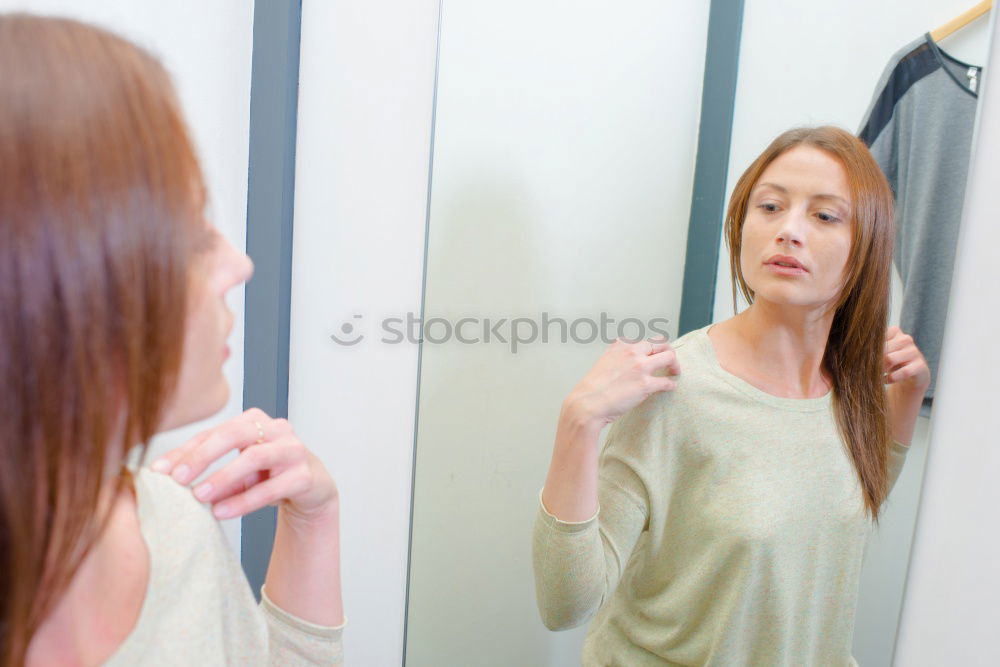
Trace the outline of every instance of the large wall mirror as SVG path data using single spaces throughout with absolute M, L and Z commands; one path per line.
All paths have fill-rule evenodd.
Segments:
M 732 301 L 728 255 L 719 233 L 722 220 L 698 221 L 691 216 L 704 91 L 706 50 L 713 48 L 709 17 L 725 16 L 742 24 L 725 196 L 746 167 L 777 133 L 797 125 L 835 124 L 857 133 L 875 105 L 892 57 L 923 47 L 923 68 L 935 67 L 955 85 L 947 94 L 973 110 L 970 118 L 949 116 L 950 125 L 966 123 L 970 145 L 977 83 L 989 46 L 989 21 L 977 20 L 936 42 L 924 36 L 969 8 L 970 0 L 804 3 L 770 0 L 601 3 L 442 3 L 428 230 L 404 662 L 413 667 L 452 665 L 577 665 L 586 627 L 554 634 L 542 626 L 536 606 L 530 547 L 531 529 L 551 453 L 560 402 L 613 337 L 679 336 L 686 263 L 705 260 L 686 256 L 690 229 L 705 223 L 715 230 L 720 250 L 707 271 L 717 276 L 702 304 L 717 322 L 746 306 Z M 905 468 L 865 554 L 852 654 L 863 666 L 891 664 L 927 447 L 930 404 L 920 418 Z M 894 276 L 892 325 L 899 323 L 922 286 Z M 947 261 L 934 280 L 949 280 Z M 968 161 L 949 166 L 964 173 Z

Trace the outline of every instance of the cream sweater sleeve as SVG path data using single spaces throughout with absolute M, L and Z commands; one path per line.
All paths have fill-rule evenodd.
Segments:
M 900 474 L 908 452 L 910 447 L 894 440 L 890 449 L 888 463 L 888 487 L 890 493 Z
M 646 438 L 641 409 L 637 409 L 625 414 L 610 426 L 600 457 L 598 487 L 599 508 L 594 517 L 582 522 L 564 522 L 549 513 L 540 500 L 534 526 L 532 546 L 537 605 L 544 624 L 553 631 L 578 627 L 590 619 L 614 590 L 648 521 L 648 496 L 644 483 L 637 470 L 637 449 Z
M 342 634 L 346 621 L 337 627 L 317 625 L 290 614 L 274 604 L 267 595 L 266 588 L 262 586 L 260 607 L 266 620 L 268 632 L 268 666 L 285 667 L 315 665 L 343 665 L 342 642 Z

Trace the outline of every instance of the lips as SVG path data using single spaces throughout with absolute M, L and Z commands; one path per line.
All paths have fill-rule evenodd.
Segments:
M 768 259 L 764 264 L 775 264 L 781 266 L 787 266 L 791 268 L 797 268 L 807 272 L 807 269 L 794 257 L 776 254 Z

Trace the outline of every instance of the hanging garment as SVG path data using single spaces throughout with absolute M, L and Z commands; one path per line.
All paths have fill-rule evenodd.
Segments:
M 879 81 L 859 133 L 884 171 L 896 197 L 896 227 L 894 261 L 903 283 L 900 328 L 912 336 L 928 363 L 932 377 L 921 414 L 928 414 L 935 386 L 972 144 L 978 90 L 983 68 L 959 61 L 941 50 L 927 33 L 899 50 L 890 60 Z

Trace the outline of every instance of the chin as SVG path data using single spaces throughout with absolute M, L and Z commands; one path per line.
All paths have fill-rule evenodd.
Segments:
M 813 306 L 817 305 L 817 301 L 814 295 L 807 293 L 803 290 L 792 285 L 784 286 L 765 285 L 762 289 L 754 288 L 751 284 L 751 287 L 754 291 L 754 297 L 755 301 L 766 301 L 777 305 L 802 307 L 803 306 Z
M 230 390 L 228 382 L 224 377 L 220 377 L 220 381 L 215 386 L 211 392 L 206 395 L 205 400 L 205 407 L 208 412 L 203 418 L 211 417 L 223 409 L 226 405 L 230 396 Z
M 191 424 L 214 416 L 226 406 L 230 393 L 228 384 L 223 377 L 219 382 L 208 390 L 192 393 L 192 399 L 167 425 L 163 430 L 170 430 Z

